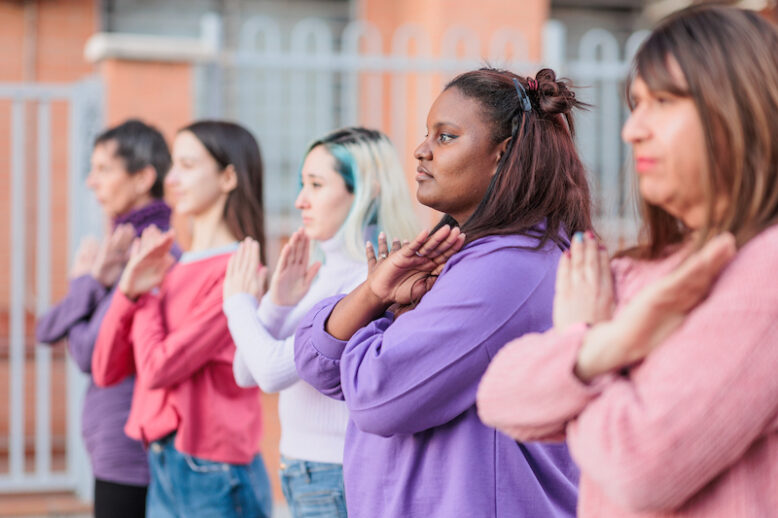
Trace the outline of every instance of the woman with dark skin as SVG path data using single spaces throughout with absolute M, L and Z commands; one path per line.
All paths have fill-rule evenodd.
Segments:
M 409 244 L 394 243 L 390 252 L 385 241 L 379 241 L 378 259 L 368 245 L 369 278 L 347 296 L 332 297 L 315 306 L 299 326 L 295 343 L 297 368 L 302 378 L 327 395 L 345 400 L 350 412 L 344 459 L 344 476 L 350 517 L 567 516 L 575 515 L 577 473 L 563 444 L 518 444 L 480 422 L 475 409 L 476 385 L 505 336 L 545 330 L 550 326 L 554 276 L 558 259 L 568 243 L 570 232 L 590 227 L 588 186 L 573 143 L 571 111 L 579 105 L 569 87 L 548 68 L 527 79 L 503 70 L 483 69 L 456 77 L 434 102 L 427 119 L 428 134 L 416 150 L 418 201 L 447 215 L 429 239 L 424 232 Z

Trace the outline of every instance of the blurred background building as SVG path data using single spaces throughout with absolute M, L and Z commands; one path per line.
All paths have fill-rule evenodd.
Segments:
M 272 243 L 267 257 L 276 258 L 282 242 L 299 224 L 294 206 L 301 155 L 310 140 L 342 125 L 361 124 L 384 129 L 404 157 L 410 187 L 414 193 L 412 150 L 423 135 L 427 109 L 446 81 L 459 72 L 489 63 L 528 75 L 548 65 L 580 86 L 579 95 L 595 107 L 578 118 L 578 145 L 588 167 L 596 201 L 597 227 L 613 247 L 636 234 L 638 223 L 620 128 L 626 115 L 622 89 L 630 58 L 654 21 L 693 2 L 683 0 L 271 0 L 0 0 L 0 431 L 0 433 L 0 516 L 77 514 L 87 512 L 92 483 L 79 429 L 84 378 L 65 357 L 64 348 L 37 348 L 33 334 L 35 316 L 65 294 L 69 261 L 82 235 L 101 233 L 105 223 L 84 184 L 94 135 L 102 128 L 135 116 L 158 126 L 170 140 L 178 128 L 197 118 L 229 118 L 248 126 L 257 136 L 264 155 L 268 231 Z M 267 433 L 262 448 L 273 482 L 278 463 L 275 395 L 263 395 Z M 744 0 L 736 3 L 777 19 L 774 0 Z M 188 242 L 187 222 L 178 220 L 175 228 L 184 247 Z M 438 215 L 418 206 L 418 217 L 430 225 Z

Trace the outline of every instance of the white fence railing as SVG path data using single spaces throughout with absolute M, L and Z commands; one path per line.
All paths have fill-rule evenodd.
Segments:
M 67 142 L 68 158 L 68 256 L 72 257 L 78 240 L 102 220 L 95 216 L 94 201 L 84 195 L 83 180 L 88 167 L 92 136 L 102 123 L 100 86 L 93 80 L 68 85 L 0 83 L 0 102 L 10 103 L 9 136 L 11 189 L 10 194 L 10 242 L 6 246 L 10 255 L 9 284 L 9 332 L 7 364 L 10 401 L 0 403 L 8 407 L 7 471 L 0 472 L 0 493 L 26 491 L 74 490 L 87 497 L 91 490 L 89 469 L 80 434 L 80 416 L 86 380 L 71 361 L 67 363 L 66 392 L 65 470 L 57 470 L 52 465 L 52 350 L 47 347 L 34 347 L 34 380 L 27 380 L 27 351 L 33 350 L 26 314 L 29 308 L 38 313 L 49 307 L 53 259 L 51 250 L 52 236 L 52 166 L 55 143 L 64 136 L 53 129 L 53 103 L 67 104 Z M 27 470 L 27 437 L 30 431 L 25 429 L 25 391 L 31 387 L 35 392 L 34 423 L 34 467 Z M 27 257 L 28 201 L 26 182 L 33 177 L 37 188 L 35 199 L 35 257 Z M 31 277 L 36 288 L 34 295 L 27 280 Z
M 426 112 L 446 81 L 458 73 L 489 64 L 528 75 L 547 65 L 579 86 L 578 96 L 594 106 L 590 111 L 578 114 L 578 146 L 591 174 L 598 227 L 609 241 L 633 237 L 637 229 L 630 176 L 623 171 L 628 152 L 620 140 L 620 129 L 626 114 L 622 88 L 631 57 L 646 34 L 638 31 L 622 43 L 612 34 L 600 29 L 589 30 L 581 39 L 573 56 L 567 54 L 566 28 L 558 21 L 547 21 L 542 32 L 542 57 L 539 61 L 530 60 L 528 41 L 518 29 L 507 27 L 494 32 L 486 42 L 467 27 L 451 26 L 438 41 L 432 41 L 428 33 L 416 25 L 403 25 L 386 42 L 376 27 L 362 21 L 351 21 L 342 31 L 331 28 L 324 20 L 306 19 L 284 32 L 275 20 L 259 16 L 244 21 L 234 48 L 223 48 L 219 19 L 210 15 L 203 20 L 209 43 L 218 49 L 216 63 L 205 66 L 201 72 L 199 114 L 209 116 L 224 116 L 236 119 L 252 129 L 259 139 L 265 159 L 268 221 L 271 235 L 288 235 L 298 221 L 292 204 L 298 187 L 297 175 L 303 150 L 311 140 L 335 128 L 358 123 L 383 129 L 392 139 L 402 157 L 409 160 L 413 147 L 423 136 Z
M 541 60 L 530 60 L 527 41 L 517 29 L 506 28 L 495 32 L 486 43 L 465 27 L 451 27 L 434 43 L 426 32 L 415 26 L 401 26 L 387 43 L 372 25 L 354 20 L 341 31 L 333 31 L 323 20 L 305 19 L 286 32 L 272 18 L 251 18 L 244 23 L 234 48 L 223 47 L 219 19 L 211 15 L 205 18 L 201 41 L 217 51 L 199 67 L 197 79 L 198 116 L 233 117 L 253 130 L 260 140 L 266 167 L 266 205 L 270 237 L 290 234 L 298 220 L 292 205 L 299 185 L 297 176 L 302 153 L 310 140 L 343 125 L 362 124 L 386 130 L 405 160 L 423 135 L 427 110 L 447 80 L 459 72 L 489 64 L 529 75 L 542 66 L 549 66 L 581 87 L 577 93 L 594 108 L 577 116 L 578 146 L 589 169 L 597 208 L 598 229 L 612 241 L 635 236 L 636 219 L 632 205 L 631 175 L 625 172 L 627 152 L 618 135 L 626 113 L 621 91 L 630 58 L 645 34 L 635 33 L 623 43 L 607 31 L 593 30 L 583 35 L 573 55 L 568 55 L 565 27 L 552 20 L 543 27 Z M 0 492 L 74 489 L 87 496 L 90 490 L 88 467 L 79 432 L 80 414 L 85 379 L 69 361 L 67 376 L 67 407 L 66 470 L 57 472 L 51 465 L 51 350 L 35 347 L 35 403 L 34 468 L 27 470 L 25 451 L 25 353 L 28 332 L 25 315 L 31 299 L 25 283 L 28 265 L 25 242 L 27 238 L 26 181 L 30 173 L 27 136 L 35 133 L 37 174 L 35 284 L 37 292 L 34 304 L 37 313 L 49 307 L 52 263 L 50 186 L 53 134 L 51 103 L 65 101 L 68 105 L 68 144 L 69 258 L 82 234 L 100 233 L 101 217 L 83 187 L 92 137 L 102 124 L 100 86 L 93 81 L 69 85 L 0 84 L 0 102 L 10 102 L 10 167 L 11 171 L 10 296 L 8 471 L 0 473 Z

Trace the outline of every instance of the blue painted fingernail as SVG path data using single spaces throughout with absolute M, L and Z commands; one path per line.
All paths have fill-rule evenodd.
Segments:
M 574 234 L 573 239 L 578 242 L 583 242 L 584 236 L 583 232 L 579 231 Z

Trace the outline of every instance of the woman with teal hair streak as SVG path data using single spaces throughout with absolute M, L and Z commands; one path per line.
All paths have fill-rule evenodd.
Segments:
M 309 147 L 301 171 L 301 189 L 294 206 L 301 211 L 303 225 L 283 248 L 267 294 L 262 294 L 266 272 L 259 260 L 259 246 L 255 240 L 245 240 L 230 261 L 224 286 L 224 309 L 237 350 L 233 365 L 236 382 L 242 386 L 258 386 L 266 393 L 280 392 L 279 409 L 282 432 L 280 450 L 282 455 L 281 482 L 293 517 L 346 516 L 342 471 L 343 448 L 348 413 L 344 402 L 327 398 L 298 377 L 294 361 L 294 334 L 301 318 L 319 301 L 330 296 L 351 291 L 366 277 L 365 240 L 375 242 L 381 231 L 399 240 L 412 238 L 417 232 L 417 223 L 404 175 L 396 152 L 387 137 L 379 131 L 353 127 L 339 130 L 313 142 Z M 317 245 L 324 260 L 309 265 L 311 241 Z

